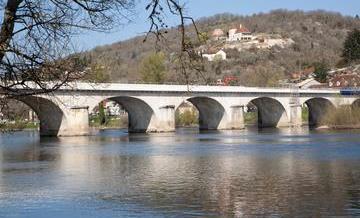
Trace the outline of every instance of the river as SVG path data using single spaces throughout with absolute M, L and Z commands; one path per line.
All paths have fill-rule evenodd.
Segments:
M 89 137 L 49 138 L 40 138 L 36 131 L 28 131 L 0 134 L 0 217 L 190 217 L 217 217 L 221 216 L 242 217 L 296 217 L 360 216 L 360 131 L 310 131 L 306 129 L 275 129 L 263 130 L 249 129 L 241 131 L 208 132 L 200 133 L 194 129 L 178 129 L 176 133 L 128 135 L 125 130 L 106 130 Z

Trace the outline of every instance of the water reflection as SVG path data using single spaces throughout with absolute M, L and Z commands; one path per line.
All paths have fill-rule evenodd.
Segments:
M 88 211 L 90 216 L 106 216 L 123 215 L 142 216 L 150 214 L 157 216 L 302 216 L 310 217 L 325 216 L 360 216 L 360 141 L 358 132 L 310 132 L 306 130 L 286 130 L 240 131 L 214 132 L 180 131 L 176 133 L 149 135 L 142 134 L 130 135 L 120 131 L 112 130 L 101 132 L 98 136 L 54 139 L 48 138 L 40 139 L 36 134 L 28 132 L 15 133 L 15 136 L 2 135 L 0 149 L 0 216 L 11 214 L 15 211 L 23 211 L 35 217 L 45 211 L 49 214 L 57 211 L 59 207 L 76 215 L 78 211 Z M 49 201 L 54 203 L 44 208 L 41 204 Z M 75 208 L 72 203 L 75 199 L 78 203 Z M 26 201 L 27 207 L 23 207 Z

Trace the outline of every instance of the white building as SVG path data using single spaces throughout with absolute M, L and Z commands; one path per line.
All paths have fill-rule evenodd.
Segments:
M 106 111 L 107 115 L 112 116 L 118 116 L 126 114 L 126 112 L 123 108 L 122 106 L 117 103 L 113 101 L 107 101 L 105 104 L 105 113 Z
M 301 82 L 296 84 L 296 86 L 302 89 L 307 89 L 313 87 L 311 86 L 316 86 L 321 85 L 321 83 L 317 81 L 312 77 L 309 78 Z
M 227 41 L 233 42 L 234 41 L 249 41 L 253 39 L 253 36 L 251 32 L 245 27 L 244 27 L 240 24 L 239 28 L 234 28 L 229 30 L 228 32 L 228 36 Z
M 204 58 L 206 58 L 209 60 L 207 61 L 222 60 L 226 60 L 227 56 L 226 58 L 226 54 L 223 50 L 219 50 L 218 52 L 211 54 L 202 54 L 203 59 Z

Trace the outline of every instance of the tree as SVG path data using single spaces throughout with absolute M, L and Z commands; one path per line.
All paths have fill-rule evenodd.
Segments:
M 0 32 L 0 87 L 4 95 L 12 96 L 38 93 L 27 84 L 34 83 L 41 88 L 41 93 L 53 91 L 66 83 L 82 78 L 86 72 L 82 67 L 71 60 L 68 55 L 74 52 L 72 41 L 73 36 L 84 30 L 107 31 L 128 22 L 135 15 L 134 11 L 139 1 L 133 0 L 76 0 L 72 1 L 62 0 L 9 0 L 0 2 L 2 18 Z M 146 0 L 146 9 L 150 24 L 147 37 L 154 35 L 157 40 L 161 39 L 167 27 L 164 17 L 170 14 L 180 17 L 180 24 L 179 29 L 181 37 L 181 52 L 190 54 L 191 49 L 185 42 L 186 33 L 185 28 L 186 20 L 194 20 L 184 14 L 182 5 L 176 0 Z M 18 92 L 19 86 L 27 88 L 28 92 Z
M 360 31 L 357 29 L 352 30 L 354 31 L 349 32 L 345 41 L 344 44 L 342 56 L 344 60 L 346 63 L 350 63 L 354 61 L 359 61 L 360 59 Z
M 105 66 L 98 64 L 94 63 L 96 64 L 91 64 L 85 69 L 86 71 L 86 73 L 82 79 L 82 80 L 90 82 L 97 83 L 109 82 L 110 78 L 108 74 L 105 73 Z
M 328 68 L 326 63 L 324 62 L 318 62 L 313 64 L 315 68 L 314 73 L 314 77 L 318 82 L 323 83 L 327 82 L 327 78 L 329 69 Z
M 106 124 L 106 116 L 104 106 L 104 102 L 100 102 L 99 105 L 99 124 L 102 125 Z
M 140 65 L 140 72 L 142 76 L 142 80 L 147 83 L 155 83 L 160 84 L 164 82 L 166 74 L 165 71 L 166 71 L 165 62 L 165 57 L 164 53 L 160 52 L 155 53 L 151 54 L 150 55 L 143 59 L 143 60 Z
M 281 67 L 275 66 L 272 64 L 265 63 L 261 63 L 261 64 L 255 66 L 247 69 L 246 70 L 243 75 L 240 76 L 239 80 L 241 84 L 248 86 L 269 87 L 271 87 L 279 85 L 279 80 L 283 79 L 284 77 L 284 71 Z

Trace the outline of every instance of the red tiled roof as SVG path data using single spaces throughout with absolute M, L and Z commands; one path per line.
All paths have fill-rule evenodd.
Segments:
M 246 27 L 242 27 L 238 29 L 237 28 L 237 33 L 251 33 Z
M 329 81 L 329 86 L 336 87 L 356 87 L 360 86 L 360 76 L 355 74 L 346 74 L 342 75 L 338 75 L 333 78 Z

